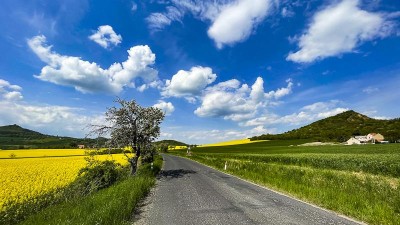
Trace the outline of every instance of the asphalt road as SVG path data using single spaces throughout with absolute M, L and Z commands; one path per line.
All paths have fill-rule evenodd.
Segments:
M 241 224 L 290 224 L 303 225 L 340 224 L 359 224 L 336 214 L 305 203 L 233 177 L 190 160 L 169 155 L 164 155 L 164 167 L 156 186 L 138 213 L 135 224 L 164 225 L 187 225 L 192 224 L 196 225 Z

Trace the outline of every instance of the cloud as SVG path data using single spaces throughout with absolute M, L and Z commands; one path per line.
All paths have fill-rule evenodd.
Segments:
M 291 93 L 292 84 L 291 80 L 287 80 L 289 86 L 265 94 L 263 86 L 264 82 L 262 78 L 258 77 L 254 84 L 250 87 L 246 84 L 241 84 L 238 80 L 234 79 L 219 83 L 211 87 L 208 87 L 204 92 L 201 98 L 201 106 L 196 109 L 194 113 L 201 117 L 221 117 L 227 120 L 240 121 L 251 119 L 256 115 L 259 108 L 264 108 L 274 100 L 281 98 Z
M 0 79 L 0 95 L 0 108 L 0 125 L 17 124 L 32 129 L 38 130 L 47 134 L 60 135 L 70 135 L 76 137 L 81 137 L 85 136 L 86 132 L 84 129 L 87 125 L 92 123 L 101 124 L 105 121 L 103 115 L 86 116 L 81 114 L 84 110 L 84 109 L 53 105 L 48 105 L 42 104 L 34 105 L 26 103 L 20 100 L 23 98 L 21 92 L 22 88 L 16 85 L 12 85 L 7 81 Z
M 169 139 L 173 137 L 173 134 L 171 133 L 165 132 L 161 132 L 160 137 L 159 136 L 158 140 L 167 139 Z
M 15 101 L 23 99 L 23 97 L 20 91 L 22 91 L 22 89 L 20 86 L 11 84 L 7 81 L 2 79 L 0 79 L 0 100 L 3 99 L 7 100 L 8 101 Z
M 221 48 L 225 45 L 230 45 L 246 40 L 261 21 L 263 21 L 271 7 L 271 1 L 267 0 L 240 0 L 224 6 L 221 11 L 219 15 L 215 18 L 212 24 L 208 30 L 208 36 L 214 40 L 218 48 Z
M 282 17 L 288 18 L 286 17 L 291 17 L 295 16 L 295 12 L 289 8 L 287 7 L 283 7 L 281 11 L 281 13 Z
M 121 35 L 116 34 L 112 27 L 108 25 L 102 25 L 104 26 L 99 26 L 97 31 L 88 38 L 101 46 L 106 49 L 110 47 L 112 45 L 116 46 L 121 43 L 122 39 Z
M 138 7 L 137 3 L 133 2 L 132 3 L 131 11 L 134 12 L 138 9 Z
M 166 117 L 167 116 L 171 115 L 173 113 L 175 109 L 172 103 L 170 102 L 166 102 L 162 100 L 159 100 L 158 103 L 152 106 L 160 109 L 165 113 Z
M 184 16 L 184 12 L 183 12 L 177 8 L 172 6 L 168 6 L 165 13 L 154 13 L 150 14 L 150 16 L 146 18 L 147 24 L 148 22 L 149 27 L 153 32 L 161 30 L 165 27 L 169 25 L 174 21 L 181 21 L 182 17 Z
M 28 40 L 28 44 L 32 51 L 44 62 L 48 64 L 42 69 L 40 74 L 34 76 L 41 80 L 46 81 L 60 85 L 73 87 L 78 91 L 85 93 L 109 93 L 116 94 L 122 91 L 124 87 L 135 87 L 135 80 L 139 78 L 145 83 L 148 84 L 158 79 L 158 71 L 151 67 L 155 62 L 155 55 L 147 45 L 142 45 L 131 47 L 128 51 L 128 59 L 121 63 L 113 63 L 108 69 L 104 69 L 94 62 L 85 61 L 78 57 L 68 56 L 61 55 L 51 50 L 52 46 L 47 46 L 45 36 L 41 35 L 32 38 Z
M 84 110 L 82 109 L 62 106 L 40 105 L 31 105 L 26 103 L 20 102 L 0 101 L 0 124 L 6 125 L 11 124 L 15 124 L 32 129 L 38 129 L 39 131 L 54 135 L 67 135 L 77 137 L 84 137 L 87 132 L 83 129 L 88 125 L 93 123 L 96 124 L 100 124 L 104 123 L 102 115 L 94 116 L 85 116 L 80 113 Z
M 361 91 L 367 94 L 371 94 L 379 91 L 379 88 L 375 87 L 369 87 L 365 88 Z
M 177 130 L 171 129 L 166 132 L 161 132 L 164 133 L 166 134 L 160 138 L 172 138 L 176 140 L 181 140 L 186 143 L 191 144 L 207 144 L 225 141 L 243 139 L 252 137 L 267 133 L 275 133 L 275 129 L 267 129 L 262 126 L 258 126 L 250 129 L 226 129 L 222 130 L 218 129 L 210 130 L 196 130 L 184 129 L 185 131 L 181 131 L 182 129 Z
M 164 90 L 162 91 L 162 95 L 166 97 L 183 97 L 192 98 L 199 95 L 204 90 L 206 86 L 214 82 L 217 77 L 217 75 L 213 73 L 211 68 L 207 67 L 196 66 L 191 68 L 190 71 L 180 70 L 174 75 L 173 75 L 171 80 L 167 80 Z
M 354 51 L 355 48 L 364 42 L 378 38 L 382 38 L 387 36 L 391 33 L 394 26 L 392 22 L 387 20 L 384 13 L 379 13 L 369 12 L 361 9 L 359 0 L 344 0 L 339 3 L 330 5 L 315 14 L 309 26 L 307 31 L 298 38 L 298 45 L 300 49 L 295 52 L 290 52 L 286 59 L 299 63 L 310 63 L 314 61 Z
M 173 6 L 167 6 L 165 12 L 161 13 L 153 13 L 146 19 L 152 31 L 158 31 L 169 25 L 174 21 L 182 22 L 182 18 L 188 13 L 190 13 L 196 18 L 202 21 L 210 22 L 210 26 L 207 32 L 209 37 L 214 40 L 218 48 L 221 48 L 226 45 L 233 45 L 239 42 L 246 40 L 271 11 L 272 7 L 275 3 L 273 0 L 227 0 L 213 1 L 191 0 L 172 0 L 171 2 Z
M 245 122 L 241 125 L 248 126 L 254 126 L 279 124 L 292 125 L 298 125 L 307 123 L 333 116 L 348 110 L 347 108 L 337 107 L 341 102 L 335 100 L 325 102 L 317 102 L 313 104 L 305 106 L 300 109 L 300 112 L 287 115 L 281 116 L 271 113 L 266 113 L 262 116 Z
M 271 98 L 278 99 L 290 94 L 291 94 L 292 91 L 293 83 L 291 79 L 287 79 L 286 81 L 287 83 L 287 87 L 279 88 L 279 89 L 275 91 L 271 91 L 265 94 L 267 98 Z

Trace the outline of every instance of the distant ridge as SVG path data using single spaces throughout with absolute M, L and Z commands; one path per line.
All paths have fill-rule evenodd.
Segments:
M 154 142 L 156 144 L 166 144 L 170 146 L 187 146 L 187 144 L 185 143 L 174 140 L 163 140 Z
M 0 149 L 20 149 L 43 148 L 52 148 L 56 149 L 71 148 L 77 148 L 78 143 L 87 146 L 101 145 L 108 139 L 102 138 L 94 139 L 84 138 L 80 138 L 62 137 L 43 134 L 35 131 L 20 127 L 20 126 L 15 124 L 13 125 L 0 126 Z
M 270 134 L 266 134 L 250 138 L 253 140 L 266 140 L 289 139 L 309 139 L 315 141 L 330 141 L 343 142 L 347 140 L 352 136 L 357 135 L 366 135 L 370 133 L 381 133 L 387 141 L 394 142 L 400 140 L 400 118 L 388 120 L 381 120 L 370 118 L 352 110 L 350 110 L 345 112 L 314 122 L 306 126 L 283 133 L 274 135 Z
M 49 136 L 50 135 L 45 135 L 38 132 L 23 128 L 15 124 L 14 125 L 0 126 L 0 137 L 14 137 L 33 138 L 44 138 Z
M 56 149 L 71 148 L 77 148 L 77 145 L 82 144 L 86 146 L 93 146 L 98 145 L 102 146 L 107 140 L 106 138 L 99 138 L 95 139 L 85 138 L 80 138 L 62 137 L 43 134 L 42 133 L 24 128 L 16 124 L 12 125 L 0 126 L 0 149 L 6 150 L 7 149 L 22 149 L 45 148 L 52 148 Z M 188 146 L 185 143 L 174 140 L 161 140 L 154 143 L 165 143 L 169 145 L 176 146 Z

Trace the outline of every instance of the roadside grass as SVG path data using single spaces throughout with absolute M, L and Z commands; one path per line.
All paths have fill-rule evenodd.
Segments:
M 341 146 L 314 146 L 304 147 L 292 146 L 294 141 L 271 141 L 267 142 L 225 147 L 214 147 L 194 149 L 190 158 L 220 170 L 240 177 L 298 198 L 371 224 L 400 224 L 400 145 L 393 144 L 389 145 Z M 176 151 L 172 153 L 187 157 L 184 151 Z M 224 171 L 225 161 L 228 169 Z
M 142 166 L 135 177 L 130 177 L 109 187 L 82 198 L 77 198 L 70 201 L 49 207 L 38 213 L 29 217 L 24 221 L 19 224 L 23 225 L 52 224 L 64 225 L 69 224 L 91 225 L 106 224 L 129 224 L 135 208 L 141 199 L 148 193 L 150 189 L 155 183 L 155 176 L 160 171 L 162 164 L 162 156 L 157 156 L 154 162 L 153 170 L 149 164 Z

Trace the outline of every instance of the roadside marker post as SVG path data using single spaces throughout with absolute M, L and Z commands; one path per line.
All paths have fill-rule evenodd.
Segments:
M 224 170 L 227 170 L 227 160 L 225 163 Z

